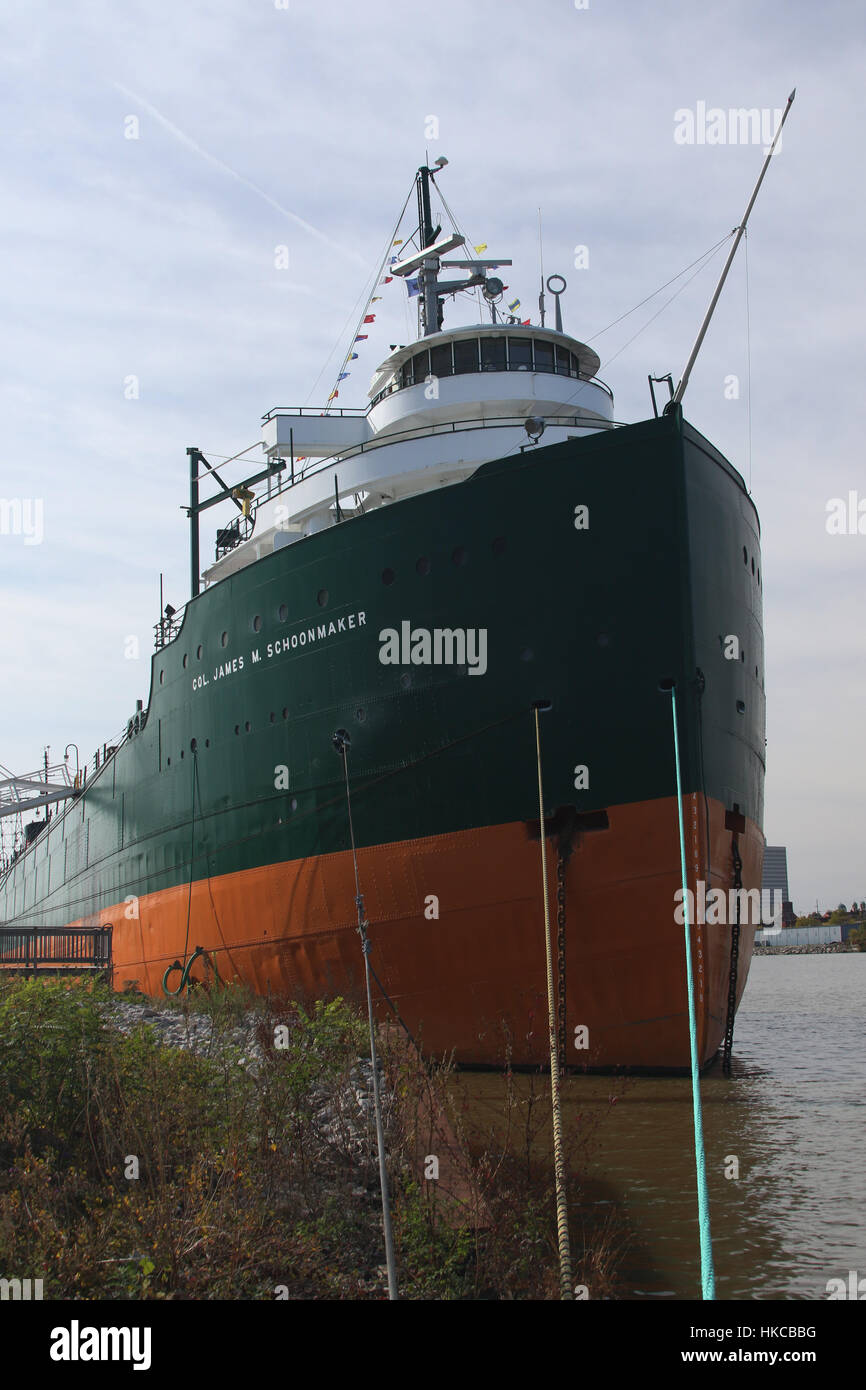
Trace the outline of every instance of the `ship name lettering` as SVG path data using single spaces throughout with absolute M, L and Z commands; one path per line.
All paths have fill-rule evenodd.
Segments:
M 239 656 L 226 663 L 220 665 L 214 669 L 213 678 L 216 681 L 228 675 L 236 673 L 244 668 L 244 656 Z
M 366 614 L 364 610 L 342 616 L 336 620 L 330 620 L 267 643 L 266 648 L 266 659 L 270 660 L 286 652 L 293 651 L 322 641 L 329 637 L 361 627 L 366 626 Z M 258 663 L 261 659 L 258 649 L 251 654 L 253 662 Z

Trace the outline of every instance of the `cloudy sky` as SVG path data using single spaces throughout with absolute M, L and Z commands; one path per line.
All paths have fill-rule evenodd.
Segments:
M 440 184 L 471 240 L 514 260 L 508 286 L 533 313 L 537 294 L 537 208 L 543 209 L 545 271 L 566 274 L 565 327 L 597 348 L 623 422 L 648 415 L 647 372 L 680 374 L 725 250 L 650 323 L 684 278 L 607 333 L 598 332 L 712 247 L 738 222 L 763 157 L 760 143 L 679 143 L 677 113 L 705 108 L 779 110 L 795 85 L 798 95 L 750 223 L 747 275 L 742 247 L 685 399 L 686 414 L 748 478 L 763 524 L 768 755 L 767 841 L 788 845 L 792 893 L 798 910 L 864 897 L 865 535 L 827 534 L 830 498 L 866 500 L 864 444 L 864 19 L 860 5 L 842 0 L 747 0 L 709 7 L 686 0 L 535 0 L 442 0 L 436 5 L 273 0 L 81 0 L 65 6 L 29 5 L 4 19 L 0 39 L 2 279 L 0 498 L 26 503 L 20 527 L 7 518 L 0 541 L 3 660 L 0 666 L 0 762 L 22 774 L 75 740 L 84 758 L 124 725 L 137 697 L 146 699 L 160 572 L 176 607 L 188 597 L 185 446 L 195 444 L 216 461 L 255 442 L 268 407 L 324 403 L 354 325 L 359 303 L 424 151 L 450 159 Z M 411 332 L 404 290 L 393 284 L 339 403 L 361 406 L 376 361 Z M 588 247 L 588 267 L 575 269 L 575 246 Z M 203 554 L 212 546 L 210 516 L 203 527 Z

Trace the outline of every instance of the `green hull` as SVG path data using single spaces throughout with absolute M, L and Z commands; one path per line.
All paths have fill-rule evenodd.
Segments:
M 88 919 L 117 903 L 204 879 L 345 852 L 350 844 L 342 765 L 332 741 L 338 727 L 352 736 L 348 762 L 356 843 L 360 849 L 539 819 L 531 705 L 549 700 L 542 722 L 546 806 L 588 812 L 675 796 L 670 700 L 658 683 L 674 678 L 678 689 L 683 788 L 737 812 L 760 831 L 763 811 L 764 699 L 758 518 L 738 473 L 678 414 L 515 454 L 480 467 L 468 480 L 369 513 L 282 548 L 208 589 L 187 605 L 179 636 L 154 656 L 146 718 L 0 882 L 0 922 L 55 927 Z M 384 664 L 382 632 L 450 630 L 486 631 L 486 664 Z

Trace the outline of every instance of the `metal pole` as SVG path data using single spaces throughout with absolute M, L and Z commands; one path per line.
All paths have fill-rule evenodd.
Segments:
M 702 1116 L 696 1018 L 691 947 L 691 924 L 689 918 L 688 894 L 682 790 L 677 719 L 676 687 L 673 682 L 670 687 L 673 730 L 681 878 L 682 883 L 686 970 L 686 986 L 688 1005 L 693 1116 L 702 1294 L 704 1300 L 715 1301 L 715 1281 Z
M 355 877 L 356 893 L 355 899 L 358 917 L 358 931 L 361 938 L 365 969 L 371 1061 L 373 1074 L 373 1087 L 384 1236 L 389 1297 L 391 1301 L 399 1300 L 390 1209 L 390 1202 L 378 1073 L 378 1063 L 372 1001 L 369 960 L 370 944 L 364 910 L 364 902 L 360 886 L 352 818 L 348 771 L 347 749 L 350 741 L 348 732 L 341 729 L 334 735 L 333 742 L 343 761 L 350 835 Z
M 195 447 L 190 447 L 186 449 L 190 463 L 190 507 L 189 511 L 190 531 L 191 598 L 197 597 L 200 591 L 199 530 L 199 519 L 198 515 L 199 505 L 198 464 L 199 450 Z
M 741 223 L 737 229 L 735 238 L 688 360 L 679 383 L 666 411 L 681 401 L 688 383 L 691 371 L 700 349 L 740 241 L 745 231 L 747 222 L 792 104 L 796 93 L 795 88 L 789 97 L 778 127 L 747 206 Z

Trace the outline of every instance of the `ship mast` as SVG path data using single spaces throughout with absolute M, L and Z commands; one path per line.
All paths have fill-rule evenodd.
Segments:
M 700 349 L 740 241 L 746 229 L 746 225 L 771 159 L 775 150 L 796 93 L 794 88 L 788 99 L 778 127 L 754 188 L 722 271 L 681 378 L 671 399 L 665 409 L 666 413 L 681 402 L 688 383 L 691 371 Z
M 437 293 L 437 276 L 438 262 L 431 259 L 423 263 L 419 273 L 419 290 L 420 334 L 425 336 L 438 331 L 440 302 Z M 436 237 L 433 229 L 429 185 L 430 171 L 426 164 L 417 171 L 416 183 L 419 217 L 419 235 L 422 249 L 434 245 Z
M 416 180 L 419 224 L 418 229 L 420 250 L 405 258 L 390 265 L 389 274 L 405 278 L 417 270 L 419 301 L 419 337 L 437 334 L 442 326 L 442 296 L 482 285 L 490 292 L 485 296 L 490 299 L 502 292 L 501 282 L 488 278 L 487 269 L 499 265 L 512 265 L 511 260 L 478 259 L 446 262 L 446 268 L 457 268 L 471 271 L 469 277 L 461 280 L 439 281 L 442 255 L 465 245 L 465 237 L 458 233 L 440 238 L 441 227 L 433 227 L 430 194 L 430 179 L 449 162 L 441 155 L 431 170 L 426 164 L 417 169 Z

